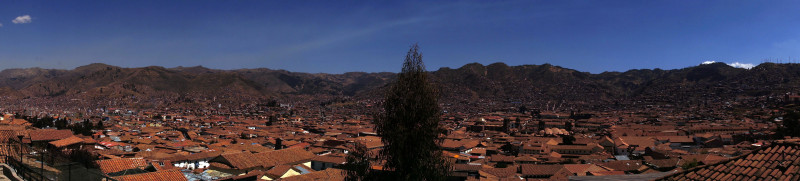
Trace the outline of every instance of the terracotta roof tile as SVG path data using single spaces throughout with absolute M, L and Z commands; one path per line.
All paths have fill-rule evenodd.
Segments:
M 509 166 L 511 167 L 503 168 L 483 168 L 479 171 L 481 171 L 485 173 L 493 175 L 500 178 L 505 178 L 510 177 L 516 175 L 517 171 L 517 167 L 515 166 Z
M 155 180 L 172 181 L 187 181 L 187 179 L 180 171 L 176 170 L 167 170 L 163 171 L 159 171 L 147 173 L 129 175 L 114 177 L 113 178 L 119 181 L 151 181 Z
M 780 177 L 781 175 L 781 171 L 778 169 L 773 169 L 773 172 L 769 174 L 772 176 L 776 178 Z
M 783 173 L 785 174 L 796 173 L 798 169 L 798 166 L 794 165 L 791 165 L 791 166 L 787 168 L 787 170 Z
M 704 169 L 700 169 L 697 173 L 700 175 L 703 175 L 708 172 L 708 169 L 702 168 Z
M 715 179 L 718 175 L 719 177 L 720 172 L 715 172 L 711 171 L 714 173 L 710 175 L 709 178 Z
M 733 172 L 730 173 L 736 174 L 737 174 L 737 175 L 742 173 L 746 168 L 744 167 L 737 166 L 734 170 L 733 168 Z
M 740 159 L 742 160 L 738 160 L 736 163 L 737 166 L 748 166 L 750 161 L 748 160 Z
M 749 171 L 746 173 L 744 174 L 750 176 L 755 175 L 758 170 L 758 168 L 751 168 L 750 171 Z
M 766 175 L 763 177 L 767 178 L 765 177 L 771 177 L 773 172 L 775 172 L 773 171 L 777 169 L 772 169 L 768 168 L 767 170 L 766 168 L 764 172 L 766 173 L 761 173 Z
M 214 159 L 220 158 L 225 160 L 226 164 L 230 166 L 231 168 L 242 169 L 246 169 L 256 167 L 262 165 L 255 159 L 253 159 L 253 154 L 249 152 L 238 152 L 240 153 L 223 154 Z M 212 161 L 214 160 L 213 158 Z
M 286 148 L 288 149 L 283 149 L 269 152 L 254 154 L 254 157 L 260 161 L 261 161 L 264 167 L 271 167 L 276 165 L 289 164 L 293 164 L 302 162 L 311 161 L 312 158 L 316 157 L 316 155 L 301 148 Z
M 211 151 L 209 152 L 201 152 L 188 155 L 179 155 L 167 158 L 166 159 L 166 160 L 175 161 L 180 161 L 199 160 L 209 158 L 217 157 L 217 156 L 221 155 L 222 151 Z
M 246 169 L 260 166 L 265 168 L 269 168 L 278 165 L 291 164 L 308 161 L 317 156 L 301 148 L 288 148 L 267 152 L 253 154 L 249 152 L 243 152 L 228 154 L 223 154 L 218 157 L 211 160 L 210 162 L 214 162 L 223 163 L 230 166 L 231 168 L 240 169 Z
M 728 176 L 729 175 L 730 175 L 729 173 L 725 172 L 720 172 L 720 176 L 719 174 L 717 178 L 719 180 L 724 180 L 724 178 Z
M 56 147 L 62 147 L 71 145 L 83 142 L 83 139 L 80 138 L 75 136 L 72 136 L 70 137 L 54 141 L 48 142 L 51 144 Z
M 104 173 L 110 173 L 122 171 L 126 170 L 131 169 L 139 168 L 148 166 L 145 160 L 140 158 L 117 158 L 119 159 L 114 159 L 100 160 L 96 161 L 96 162 L 100 169 Z
M 295 181 L 293 180 L 302 181 L 312 180 L 319 181 L 339 181 L 344 180 L 345 176 L 346 176 L 346 172 L 340 169 L 330 168 L 329 168 L 322 171 L 319 171 L 301 175 L 297 176 L 288 177 L 281 180 L 290 181 Z
M 561 169 L 564 168 L 563 165 L 542 165 L 526 164 L 522 164 L 521 167 L 521 174 L 524 175 L 552 175 L 554 174 Z
M 329 163 L 342 164 L 346 162 L 346 158 L 342 156 L 335 156 L 329 155 L 326 155 L 322 156 L 317 156 L 311 159 L 314 161 L 325 162 Z
M 12 138 L 16 140 L 18 140 L 17 136 L 20 135 L 25 135 L 25 130 L 14 130 L 8 129 L 10 130 L 0 130 L 0 143 L 6 143 Z
M 641 160 L 622 160 L 620 161 L 612 161 L 601 163 L 599 164 L 601 165 L 615 170 L 624 171 L 633 171 L 639 169 L 643 164 Z
M 752 161 L 751 162 L 748 166 L 751 167 L 758 167 L 759 165 L 759 161 L 754 160 Z
M 737 160 L 733 163 L 736 164 L 734 165 L 741 166 L 740 164 L 745 161 L 743 160 Z
M 698 175 L 696 173 L 692 172 L 686 175 L 688 178 L 694 178 Z
M 489 158 L 489 161 L 494 162 L 514 162 L 514 156 L 509 156 L 497 154 L 498 155 L 494 155 Z
M 43 129 L 39 129 L 35 130 L 29 130 L 28 133 L 31 139 L 31 141 L 49 141 L 58 140 L 66 138 L 73 136 L 72 131 L 68 130 Z
M 762 178 L 763 178 L 764 174 L 765 171 L 766 173 L 767 169 L 768 168 L 763 167 L 759 167 L 761 168 L 758 168 L 754 175 L 754 176 L 758 176 Z
M 292 168 L 292 165 L 278 165 L 267 171 L 266 174 L 275 179 L 279 178 Z
M 775 152 L 781 153 L 787 148 L 783 146 L 779 146 L 778 150 Z
M 800 179 L 798 175 L 800 171 L 800 156 L 795 155 L 800 149 L 800 144 L 792 142 L 777 141 L 769 146 L 758 149 L 745 155 L 740 156 L 727 160 L 723 160 L 713 164 L 706 165 L 680 172 L 660 178 L 659 180 L 682 180 L 686 179 L 697 180 L 796 180 Z M 698 159 L 713 160 L 718 158 L 712 158 L 700 156 L 687 156 L 682 159 L 686 160 L 693 157 Z
M 463 164 L 454 164 L 453 166 L 453 170 L 456 171 L 477 171 L 481 169 L 481 165 L 477 165 Z
M 730 174 L 725 174 L 719 179 L 722 180 L 730 180 L 730 178 L 734 175 Z

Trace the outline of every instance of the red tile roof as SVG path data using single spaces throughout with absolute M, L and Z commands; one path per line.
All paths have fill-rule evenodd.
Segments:
M 276 179 L 281 177 L 282 176 L 291 169 L 292 169 L 292 165 L 278 165 L 267 171 L 266 174 L 271 178 Z
M 463 164 L 454 164 L 452 168 L 454 172 L 455 171 L 477 171 L 481 169 L 481 165 L 477 165 Z
M 180 171 L 176 170 L 166 170 L 162 171 L 159 171 L 147 173 L 129 175 L 114 177 L 113 178 L 119 181 L 153 181 L 157 180 L 162 181 L 186 181 L 188 180 Z
M 630 172 L 635 171 L 640 168 L 644 165 L 641 160 L 621 160 L 617 161 L 611 161 L 598 164 L 618 171 L 625 171 Z
M 324 156 L 319 156 L 312 158 L 313 161 L 326 162 L 328 163 L 343 164 L 346 162 L 346 158 L 342 156 L 338 156 L 326 155 Z
M 659 159 L 649 160 L 645 160 L 646 164 L 647 164 L 656 168 L 668 168 L 677 167 L 681 159 L 675 158 L 670 158 L 668 159 Z
M 535 175 L 544 176 L 549 175 L 553 175 L 565 166 L 561 165 L 543 165 L 525 164 L 521 164 L 521 174 L 526 176 Z
M 218 157 L 211 160 L 211 162 L 222 163 L 236 169 L 247 169 L 262 166 L 260 167 L 269 168 L 277 165 L 294 164 L 308 161 L 317 156 L 301 148 L 288 148 L 262 153 L 253 154 L 248 152 L 244 152 L 229 154 L 223 154 Z
M 0 143 L 7 143 L 11 140 L 8 139 L 13 139 L 17 140 L 20 139 L 16 136 L 20 135 L 24 135 L 24 130 L 12 130 L 8 129 L 10 130 L 0 130 Z
M 214 159 L 212 159 L 212 162 L 219 162 L 220 160 L 218 159 L 223 159 L 222 163 L 226 164 L 227 165 L 231 168 L 240 169 L 247 169 L 255 167 L 261 166 L 261 164 L 258 160 L 254 158 L 253 154 L 249 152 L 238 152 L 240 153 L 224 154 L 223 154 L 218 157 Z M 211 165 L 214 166 L 216 165 Z
M 685 155 L 681 156 L 682 160 L 686 161 L 690 161 L 695 160 L 704 164 L 713 164 L 722 161 L 726 160 L 727 158 L 715 155 L 707 154 L 702 154 L 698 155 Z
M 265 167 L 271 167 L 277 165 L 290 164 L 294 164 L 308 161 L 317 156 L 301 148 L 286 148 L 288 149 L 283 149 L 270 152 L 254 154 L 254 155 L 259 161 L 263 163 Z
M 302 175 L 288 177 L 281 180 L 288 181 L 307 181 L 311 180 L 316 181 L 340 181 L 345 179 L 346 173 L 344 170 L 333 168 L 329 168 L 322 171 L 318 171 Z
M 736 157 L 735 158 L 717 163 L 694 168 L 689 170 L 666 176 L 658 180 L 800 180 L 800 169 L 797 168 L 800 163 L 800 144 L 797 143 L 798 140 L 787 140 L 777 142 L 768 147 L 756 150 L 748 154 Z
M 130 169 L 145 167 L 148 165 L 144 159 L 138 158 L 120 158 L 116 159 L 112 159 L 102 160 L 95 161 L 100 168 L 103 173 L 110 173 L 122 171 Z
M 497 154 L 498 155 L 492 155 L 489 159 L 489 161 L 494 162 L 514 162 L 515 157 L 513 156 L 509 156 Z
M 28 133 L 31 139 L 31 141 L 49 141 L 58 140 L 66 138 L 73 136 L 72 131 L 68 130 L 64 130 L 44 129 L 38 129 L 36 130 L 29 130 Z
M 75 136 L 72 136 L 70 137 L 54 141 L 48 142 L 51 144 L 55 146 L 56 147 L 62 147 L 71 145 L 83 142 L 83 139 L 80 138 Z
M 508 166 L 510 167 L 502 168 L 483 168 L 479 171 L 495 176 L 499 178 L 507 178 L 516 175 L 517 171 L 518 168 L 515 166 Z
M 563 167 L 567 168 L 571 173 L 579 175 L 584 175 L 588 172 L 589 172 L 610 171 L 605 169 L 604 169 L 593 164 L 564 164 Z
M 196 153 L 188 155 L 180 155 L 168 158 L 166 158 L 166 160 L 175 161 L 185 161 L 200 160 L 208 158 L 212 158 L 221 155 L 222 151 L 211 151 L 209 152 L 204 152 Z

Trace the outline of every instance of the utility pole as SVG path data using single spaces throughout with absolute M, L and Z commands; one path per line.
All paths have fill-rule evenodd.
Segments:
M 24 164 L 23 163 L 23 140 L 22 142 L 23 136 L 21 135 L 18 136 L 20 144 L 19 145 L 20 162 L 20 165 Z
M 40 176 L 41 180 L 45 180 L 44 177 L 44 161 L 45 157 L 44 156 L 44 152 L 39 152 L 40 156 Z

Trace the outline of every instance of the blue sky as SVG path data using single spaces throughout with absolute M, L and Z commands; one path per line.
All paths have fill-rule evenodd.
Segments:
M 515 65 L 547 63 L 593 73 L 645 68 L 675 69 L 696 65 L 707 61 L 751 63 L 757 64 L 766 60 L 795 61 L 800 55 L 800 11 L 799 1 L 483 1 L 286 1 L 0 1 L 0 69 L 34 67 L 70 69 L 79 66 L 97 62 L 126 67 L 138 67 L 154 65 L 167 67 L 200 65 L 220 69 L 230 69 L 262 67 L 292 71 L 338 73 L 353 71 L 378 72 L 383 71 L 398 72 L 407 48 L 414 43 L 420 44 L 429 71 L 444 67 L 456 68 L 473 61 L 484 64 L 499 62 Z

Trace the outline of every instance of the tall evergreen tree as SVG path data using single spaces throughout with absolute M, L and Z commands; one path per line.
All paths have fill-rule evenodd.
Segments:
M 538 125 L 538 130 L 544 130 L 546 125 L 544 120 L 539 120 Z
M 510 128 L 510 124 L 511 120 L 509 118 L 505 118 L 503 119 L 503 123 L 502 127 L 503 131 L 504 132 L 508 133 Z
M 565 121 L 565 130 L 571 132 L 573 128 L 573 123 L 570 121 Z
M 794 110 L 788 110 L 786 114 L 783 115 L 782 126 L 778 127 L 776 134 L 778 137 L 778 139 L 782 139 L 784 136 L 799 137 L 800 135 L 800 112 L 798 112 Z
M 103 124 L 103 120 L 100 120 L 94 127 L 94 129 L 98 130 L 102 130 L 106 128 L 105 127 Z
M 277 118 L 273 115 L 271 115 L 270 117 L 269 115 L 268 121 L 266 123 L 267 126 L 272 126 Z
M 344 180 L 348 181 L 376 180 L 378 180 L 379 175 L 370 168 L 371 164 L 371 156 L 368 148 L 364 145 L 358 142 L 356 142 L 353 147 L 349 152 L 346 158 L 346 164 L 341 167 L 343 169 L 348 170 Z
M 565 145 L 573 145 L 576 140 L 576 138 L 574 136 L 570 135 L 561 135 L 562 139 L 562 143 Z
M 63 119 L 59 119 L 55 121 L 55 127 L 58 129 L 64 129 L 68 128 L 69 124 L 69 122 L 67 120 Z
M 376 131 L 380 135 L 385 146 L 381 151 L 379 157 L 386 160 L 384 167 L 388 171 L 385 180 L 445 180 L 450 168 L 449 162 L 444 157 L 438 144 L 442 141 L 441 135 L 445 130 L 439 125 L 441 112 L 438 103 L 438 90 L 428 81 L 428 74 L 424 66 L 418 45 L 414 44 L 410 49 L 407 54 L 401 71 L 394 82 L 390 85 L 384 97 L 383 110 L 377 117 L 376 124 Z

